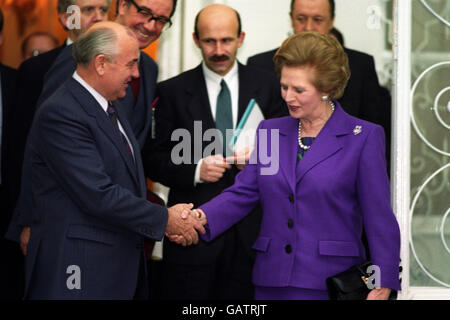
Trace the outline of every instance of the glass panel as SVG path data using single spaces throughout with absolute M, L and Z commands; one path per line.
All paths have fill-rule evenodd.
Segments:
M 450 1 L 442 0 L 413 0 L 412 5 L 412 69 L 412 109 L 411 158 L 411 211 L 410 286 L 421 286 L 450 287 L 450 216 L 450 76 Z

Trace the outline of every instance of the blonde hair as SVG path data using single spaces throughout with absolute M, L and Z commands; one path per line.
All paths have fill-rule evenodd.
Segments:
M 315 75 L 311 81 L 318 91 L 330 94 L 328 99 L 337 99 L 342 96 L 350 76 L 350 72 L 347 55 L 340 44 L 334 37 L 316 32 L 310 32 L 308 31 L 293 35 L 286 39 L 276 53 L 273 59 L 275 64 L 276 71 L 279 77 L 284 66 L 297 67 L 309 67 L 315 70 Z

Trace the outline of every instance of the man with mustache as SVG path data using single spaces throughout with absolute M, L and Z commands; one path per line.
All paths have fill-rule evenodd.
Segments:
M 232 8 L 222 5 L 211 5 L 201 10 L 196 17 L 193 39 L 203 56 L 203 62 L 195 68 L 159 84 L 157 94 L 159 100 L 156 110 L 156 141 L 149 140 L 148 145 L 143 151 L 144 165 L 150 178 L 170 187 L 169 204 L 188 201 L 198 206 L 214 197 L 231 184 L 239 170 L 238 166 L 226 161 L 224 152 L 205 156 L 199 161 L 193 157 L 189 163 L 178 165 L 172 161 L 171 152 L 177 142 L 171 141 L 171 134 L 177 129 L 186 129 L 194 139 L 195 121 L 202 123 L 201 136 L 209 129 L 235 129 L 251 99 L 255 99 L 266 118 L 285 115 L 276 78 L 270 74 L 260 70 L 247 67 L 237 61 L 236 55 L 244 40 L 245 33 L 241 31 L 240 15 Z M 200 240 L 198 246 L 182 247 L 169 241 L 164 241 L 162 275 L 162 299 L 199 300 L 226 299 L 251 299 L 253 295 L 253 287 L 251 283 L 251 271 L 253 260 L 251 248 L 259 230 L 258 210 L 221 237 L 208 244 Z M 210 142 L 196 141 L 190 145 L 200 144 L 203 153 Z

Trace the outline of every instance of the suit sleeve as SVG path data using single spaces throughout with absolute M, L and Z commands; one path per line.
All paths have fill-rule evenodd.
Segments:
M 72 45 L 71 45 L 64 48 L 58 56 L 53 64 L 45 75 L 44 78 L 43 88 L 36 105 L 36 108 L 40 107 L 44 101 L 50 97 L 66 80 L 70 78 L 76 69 L 76 65 L 72 57 Z
M 250 157 L 249 163 L 246 164 L 244 168 L 236 177 L 234 184 L 230 187 L 226 189 L 219 195 L 199 207 L 206 214 L 208 222 L 206 226 L 206 234 L 201 237 L 206 241 L 210 241 L 217 237 L 245 217 L 259 203 L 260 195 L 258 184 L 258 175 L 260 168 L 258 165 L 258 148 L 255 148 Z M 258 127 L 257 132 L 264 126 L 264 120 Z M 256 146 L 260 145 L 257 134 Z
M 78 119 L 79 115 L 71 111 L 70 107 L 52 106 L 51 110 L 42 110 L 35 124 L 36 128 L 33 135 L 33 152 L 37 152 L 42 161 L 65 192 L 79 206 L 81 211 L 99 218 L 111 224 L 122 227 L 143 236 L 158 240 L 162 238 L 166 228 L 168 213 L 166 208 L 149 202 L 112 180 L 106 171 L 104 164 L 107 160 L 99 153 L 97 144 L 91 132 L 92 128 L 86 123 Z M 125 165 L 117 169 L 126 170 Z
M 372 263 L 380 267 L 381 275 L 381 286 L 399 290 L 400 236 L 399 227 L 391 206 L 390 199 L 390 190 L 389 181 L 386 172 L 386 162 L 384 153 L 385 143 L 383 130 L 380 126 L 376 126 L 369 133 L 360 157 L 357 180 L 357 189 L 359 202 L 363 216 L 364 228 L 366 232 Z

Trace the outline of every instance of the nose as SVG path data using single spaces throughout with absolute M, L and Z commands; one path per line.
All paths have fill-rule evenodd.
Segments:
M 282 89 L 281 95 L 282 93 L 282 98 L 284 99 L 286 103 L 292 102 L 294 98 L 293 91 L 293 90 L 289 88 L 287 89 Z
M 148 30 L 153 30 L 153 31 L 157 29 L 158 26 L 157 25 L 156 20 L 151 20 L 150 22 L 147 21 L 144 23 L 144 27 Z
M 220 55 L 219 56 L 223 54 L 224 53 L 224 49 L 222 44 L 219 40 L 218 42 L 217 40 L 215 50 L 216 55 Z
M 313 20 L 310 18 L 308 18 L 306 22 L 305 29 L 307 31 L 314 31 Z
M 135 78 L 139 78 L 140 76 L 139 68 L 138 67 L 138 63 L 134 64 L 134 65 L 132 69 L 132 77 Z
M 94 17 L 94 21 L 96 22 L 105 21 L 107 16 L 106 17 L 106 12 L 100 8 L 99 8 L 95 10 Z

